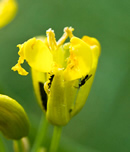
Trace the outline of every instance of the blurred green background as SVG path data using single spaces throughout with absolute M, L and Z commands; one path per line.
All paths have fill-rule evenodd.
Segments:
M 0 93 L 6 94 L 17 100 L 25 109 L 29 117 L 31 123 L 30 140 L 32 145 L 34 138 L 42 112 L 36 102 L 36 99 L 33 90 L 31 76 L 30 74 L 26 77 L 18 75 L 17 73 L 10 70 L 12 66 L 16 64 L 18 58 L 16 45 L 25 41 L 34 36 L 45 34 L 45 31 L 50 27 L 54 29 L 56 34 L 57 39 L 62 35 L 64 27 L 71 26 L 75 28 L 74 35 L 81 37 L 84 35 L 95 37 L 100 41 L 102 48 L 101 54 L 96 75 L 90 94 L 84 107 L 79 114 L 72 119 L 68 125 L 64 127 L 59 148 L 59 152 L 130 152 L 130 76 L 130 7 L 130 1 L 128 0 L 85 0 L 37 0 L 18 0 L 19 10 L 14 20 L 0 31 Z M 9 152 L 11 152 L 11 141 L 5 140 L 8 144 Z M 49 135 L 47 140 L 51 140 L 52 127 L 49 131 Z M 29 65 L 24 64 L 25 68 L 30 72 Z

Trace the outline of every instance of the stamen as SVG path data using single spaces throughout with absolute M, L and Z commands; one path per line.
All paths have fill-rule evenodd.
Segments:
M 60 39 L 59 39 L 57 43 L 56 40 L 54 30 L 51 29 L 51 28 L 46 31 L 47 37 L 48 47 L 49 45 L 50 50 L 56 50 L 59 46 L 63 44 L 68 37 L 71 38 L 73 37 L 72 31 L 73 33 L 74 29 L 75 28 L 70 27 L 65 27 L 64 29 L 64 33 Z
M 50 88 L 49 90 L 48 85 L 50 81 L 48 79 L 48 81 L 44 83 L 44 89 L 47 95 L 50 93 Z
M 72 31 L 73 33 L 74 29 L 75 28 L 69 27 L 70 28 L 66 27 L 64 28 L 64 32 L 66 32 L 71 39 L 73 36 Z
M 54 30 L 52 30 L 51 28 L 46 31 L 47 36 L 47 40 L 50 50 L 55 50 L 57 47 L 57 43 L 56 42 Z
M 65 27 L 64 29 L 64 33 L 62 37 L 58 40 L 57 45 L 58 47 L 63 44 L 68 37 L 72 38 L 73 36 L 72 32 L 74 31 L 74 28 L 70 27 Z

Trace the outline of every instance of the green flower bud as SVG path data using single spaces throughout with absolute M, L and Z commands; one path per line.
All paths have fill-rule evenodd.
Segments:
M 13 99 L 5 95 L 0 94 L 0 130 L 3 134 L 6 137 L 10 139 L 19 139 L 23 137 L 28 135 L 29 129 L 29 123 L 27 115 L 22 106 L 17 102 Z

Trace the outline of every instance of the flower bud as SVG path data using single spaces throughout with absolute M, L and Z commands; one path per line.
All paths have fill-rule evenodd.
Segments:
M 5 95 L 0 94 L 0 130 L 3 134 L 6 137 L 10 139 L 19 139 L 23 137 L 28 135 L 29 129 L 29 123 L 27 115 L 24 110 L 22 106 L 17 102 L 13 99 Z

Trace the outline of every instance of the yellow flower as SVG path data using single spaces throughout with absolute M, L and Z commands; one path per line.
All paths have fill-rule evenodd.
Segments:
M 33 38 L 18 46 L 20 50 L 18 51 L 19 57 L 18 63 L 11 69 L 22 75 L 27 75 L 28 73 L 21 66 L 25 59 L 30 66 L 32 70 L 32 75 L 33 83 L 36 95 L 38 99 L 39 103 L 44 111 L 45 111 L 46 117 L 52 124 L 61 126 L 66 125 L 73 116 L 81 110 L 85 103 L 87 98 L 93 81 L 97 66 L 98 60 L 100 53 L 100 45 L 98 41 L 94 38 L 89 37 L 85 35 L 82 39 L 75 37 L 72 33 L 74 29 L 72 27 L 68 28 L 64 28 L 64 33 L 62 37 L 56 42 L 54 31 L 50 29 L 46 32 L 48 37 L 44 38 Z M 71 42 L 64 43 L 69 36 Z
M 1 0 L 0 3 L 0 28 L 1 28 L 10 22 L 14 17 L 16 13 L 17 9 L 17 4 L 15 0 Z

